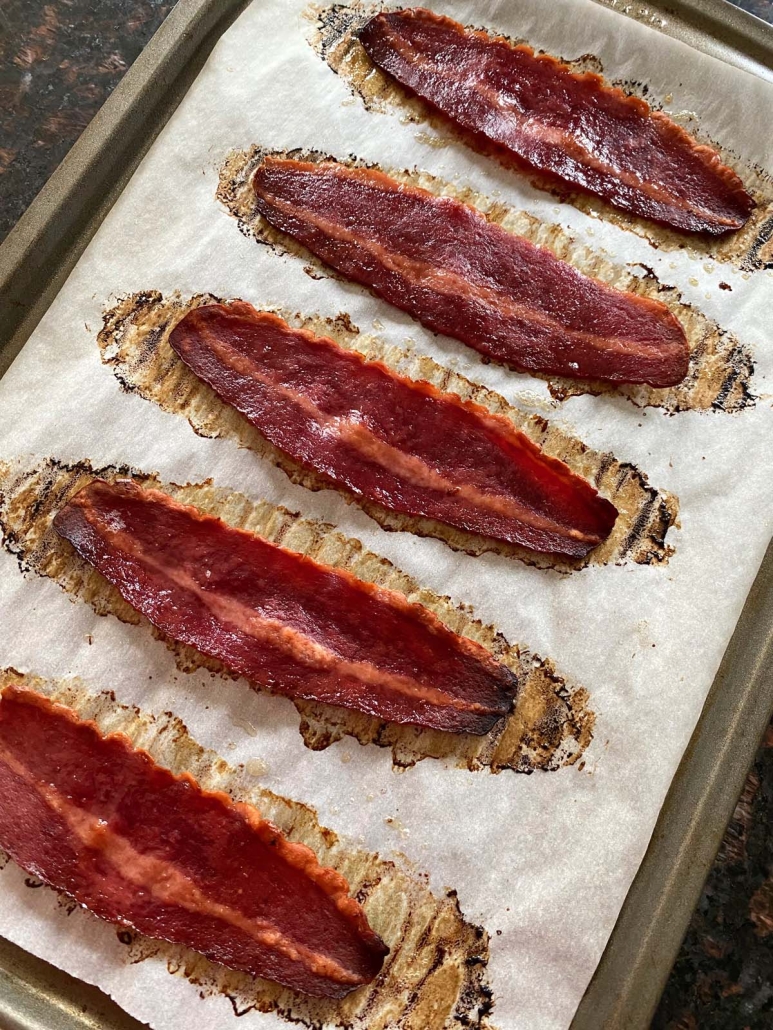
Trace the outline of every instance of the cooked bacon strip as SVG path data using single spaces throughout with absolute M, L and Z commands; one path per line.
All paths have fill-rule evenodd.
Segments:
M 26 871 L 67 894 L 105 920 L 129 926 L 148 936 L 186 945 L 216 961 L 312 995 L 337 998 L 376 978 L 388 949 L 370 927 L 361 906 L 348 895 L 348 883 L 334 870 L 321 866 L 309 847 L 289 841 L 251 806 L 233 802 L 225 793 L 204 791 L 190 774 L 177 775 L 158 765 L 123 734 L 101 735 L 96 725 L 31 690 L 8 685 L 0 701 L 0 844 Z
M 572 377 L 667 386 L 680 382 L 687 373 L 689 353 L 685 335 L 679 323 L 662 303 L 616 290 L 583 274 L 548 252 L 488 221 L 480 212 L 455 200 L 400 183 L 379 172 L 327 162 L 314 163 L 266 157 L 252 177 L 259 210 L 264 217 L 351 279 L 364 283 L 383 298 L 412 315 L 429 328 L 457 338 L 494 359 L 515 368 Z
M 141 489 L 129 480 L 110 484 L 97 479 L 79 491 L 55 516 L 54 527 L 89 562 L 117 588 L 126 600 L 166 634 L 222 661 L 228 668 L 280 694 L 354 708 L 393 722 L 418 724 L 443 730 L 483 734 L 512 709 L 515 677 L 479 645 L 448 630 L 432 613 L 397 593 L 360 581 L 349 573 L 324 566 L 174 501 L 161 491 Z
M 715 149 L 701 145 L 663 113 L 651 111 L 646 102 L 605 85 L 600 75 L 574 72 L 550 55 L 535 55 L 532 48 L 465 28 L 457 22 L 421 8 L 376 14 L 359 33 L 360 41 L 374 63 L 461 127 L 500 146 L 533 167 L 597 195 L 620 209 L 687 231 L 720 234 L 743 227 L 755 205 L 739 177 L 723 163 Z
M 618 511 L 562 462 L 548 456 L 505 419 L 427 384 L 401 377 L 384 365 L 342 348 L 332 340 L 290 327 L 283 319 L 242 302 L 194 308 L 176 325 L 169 343 L 193 371 L 262 432 L 264 436 L 303 465 L 392 510 L 437 519 L 454 526 L 545 552 L 581 557 L 609 535 Z

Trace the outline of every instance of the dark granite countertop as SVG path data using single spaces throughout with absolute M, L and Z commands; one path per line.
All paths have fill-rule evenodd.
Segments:
M 174 4 L 166 0 L 71 0 L 0 0 L 0 240 L 8 233 Z M 773 1026 L 773 727 L 771 723 L 702 896 L 653 1023 L 654 1030 L 771 1030 Z M 773 23 L 773 0 L 735 0 L 739 6 Z
M 58 0 L 46 3 L 37 0 L 0 0 L 0 239 L 6 236 L 174 5 L 170 0 Z

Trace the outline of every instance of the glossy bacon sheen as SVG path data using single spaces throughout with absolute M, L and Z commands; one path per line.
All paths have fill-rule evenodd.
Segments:
M 96 479 L 78 492 L 55 516 L 55 530 L 120 591 L 125 599 L 167 635 L 223 662 L 230 669 L 278 693 L 356 709 L 386 720 L 477 734 L 484 734 L 513 707 L 514 676 L 482 647 L 451 632 L 428 610 L 391 591 L 361 581 L 345 571 L 333 569 L 176 502 L 160 491 L 142 489 L 128 480 L 110 484 Z
M 464 129 L 497 144 L 535 168 L 595 194 L 619 208 L 682 230 L 716 235 L 741 228 L 755 206 L 743 183 L 712 148 L 698 144 L 686 131 L 662 113 L 652 111 L 646 102 L 605 85 L 595 73 L 576 73 L 549 55 L 535 55 L 531 48 L 468 29 L 449 18 L 421 9 L 379 13 L 359 33 L 360 41 L 373 62 Z
M 347 882 L 336 871 L 321 866 L 309 847 L 290 842 L 251 806 L 233 802 L 225 793 L 205 792 L 189 774 L 173 775 L 120 734 L 102 736 L 94 723 L 80 720 L 74 712 L 30 690 L 9 685 L 0 699 L 0 844 L 27 872 L 63 891 L 103 919 L 131 927 L 149 936 L 186 945 L 221 963 L 316 996 L 341 997 L 377 976 L 388 949 L 370 928 L 363 910 L 349 894 Z
M 453 336 L 495 360 L 520 370 L 543 372 L 575 378 L 647 383 L 657 387 L 679 383 L 687 373 L 689 353 L 685 335 L 679 323 L 663 303 L 616 290 L 583 274 L 548 252 L 488 221 L 480 212 L 455 200 L 397 182 L 381 172 L 329 162 L 312 163 L 266 157 L 252 176 L 259 211 L 267 220 L 348 277 L 362 283 L 433 330 Z
M 464 529 L 545 552 L 581 557 L 609 535 L 618 510 L 560 461 L 548 456 L 503 418 L 424 383 L 399 376 L 380 362 L 369 361 L 329 340 L 289 326 L 283 319 L 239 301 L 226 305 L 209 305 L 192 309 L 170 334 L 170 344 L 188 366 L 275 445 L 304 465 L 391 510 L 436 519 Z

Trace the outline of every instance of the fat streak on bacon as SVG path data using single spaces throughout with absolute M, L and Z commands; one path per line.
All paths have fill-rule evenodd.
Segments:
M 376 978 L 388 949 L 370 927 L 362 907 L 348 894 L 348 884 L 335 870 L 321 866 L 309 847 L 289 841 L 251 806 L 235 802 L 225 793 L 204 791 L 190 774 L 176 775 L 156 763 L 122 734 L 101 735 L 96 725 L 34 691 L 13 684 L 3 690 L 0 705 L 0 844 L 25 871 L 67 894 L 101 918 L 132 928 L 148 936 L 188 946 L 213 960 L 315 996 L 337 998 Z
M 549 55 L 536 55 L 531 48 L 467 28 L 449 18 L 420 8 L 379 13 L 359 33 L 360 42 L 375 64 L 474 137 L 486 139 L 532 167 L 592 193 L 625 211 L 683 230 L 717 235 L 741 228 L 756 205 L 736 173 L 726 166 L 714 149 L 697 143 L 686 131 L 661 112 L 652 111 L 646 102 L 607 85 L 597 73 L 573 73 L 567 66 Z
M 252 180 L 259 212 L 278 229 L 290 235 L 345 276 L 362 283 L 433 330 L 457 338 L 492 359 L 516 369 L 584 379 L 643 383 L 662 388 L 680 383 L 688 371 L 689 351 L 684 330 L 662 302 L 620 291 L 583 274 L 553 254 L 487 220 L 481 212 L 458 201 L 398 182 L 378 171 L 326 161 L 317 163 L 268 157 L 256 168 Z
M 515 676 L 481 646 L 448 630 L 428 609 L 407 601 L 403 595 L 362 581 L 343 570 L 333 569 L 177 502 L 159 490 L 143 489 L 131 481 L 106 482 L 97 479 L 81 489 L 55 516 L 54 528 L 138 610 L 169 637 L 194 647 L 257 684 L 284 695 L 356 709 L 385 720 L 482 735 L 513 708 Z
M 187 365 L 223 399 L 253 423 L 269 441 L 302 464 L 350 490 L 393 511 L 436 519 L 453 526 L 543 552 L 582 557 L 607 537 L 614 524 L 618 510 L 562 462 L 548 455 L 504 418 L 422 382 L 413 381 L 330 340 L 293 327 L 275 314 L 259 311 L 245 302 L 194 307 L 173 329 L 169 343 Z

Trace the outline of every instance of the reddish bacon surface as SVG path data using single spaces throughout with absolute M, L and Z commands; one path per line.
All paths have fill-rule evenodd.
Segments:
M 362 283 L 433 330 L 458 338 L 491 358 L 515 368 L 577 378 L 646 383 L 663 387 L 679 383 L 687 373 L 689 354 L 685 335 L 679 323 L 663 303 L 616 290 L 583 274 L 548 252 L 488 221 L 480 212 L 455 200 L 399 183 L 380 172 L 328 162 L 314 163 L 266 157 L 252 177 L 259 210 L 264 217 L 348 277 Z
M 431 612 L 398 594 L 361 581 L 347 572 L 327 567 L 178 503 L 159 491 L 142 489 L 128 480 L 111 484 L 97 480 L 80 490 L 54 519 L 55 530 L 120 591 L 126 600 L 166 634 L 222 661 L 230 669 L 278 693 L 353 708 L 394 722 L 418 724 L 443 730 L 483 734 L 512 709 L 514 676 L 481 646 L 448 630 Z
M 171 346 L 194 372 L 261 431 L 266 438 L 301 463 L 358 494 L 395 511 L 437 519 L 451 525 L 541 551 L 581 557 L 609 535 L 618 511 L 562 462 L 548 456 L 505 419 L 423 382 L 414 382 L 329 340 L 289 326 L 283 319 L 242 302 L 194 308 L 177 324 L 170 337 Z
M 466 130 L 503 147 L 533 167 L 597 195 L 623 210 L 688 231 L 721 234 L 742 227 L 755 205 L 741 180 L 711 147 L 699 145 L 687 132 L 662 113 L 651 111 L 646 102 L 605 85 L 600 76 L 592 73 L 577 74 L 550 55 L 537 55 L 528 47 L 467 29 L 454 21 L 421 8 L 377 14 L 358 36 L 371 59 L 394 78 Z
M 70 710 L 30 690 L 9 685 L 0 700 L 0 845 L 29 873 L 68 894 L 103 919 L 129 926 L 151 937 L 184 944 L 221 963 L 316 996 L 341 997 L 377 976 L 388 949 L 370 928 L 363 910 L 348 894 L 348 883 L 334 870 L 321 866 L 309 847 L 290 842 L 250 806 L 234 802 L 224 793 L 205 792 L 189 774 L 173 775 L 120 734 L 102 736 L 94 723 L 82 721 Z

